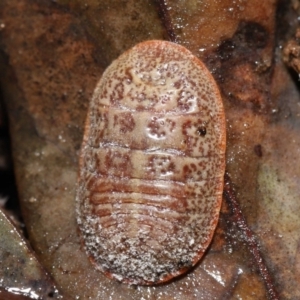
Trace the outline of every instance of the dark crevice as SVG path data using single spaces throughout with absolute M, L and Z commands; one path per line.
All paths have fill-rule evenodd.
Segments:
M 242 234 L 243 238 L 247 244 L 249 249 L 253 256 L 254 261 L 265 284 L 269 300 L 280 300 L 279 296 L 274 284 L 274 281 L 271 275 L 263 258 L 257 241 L 254 234 L 249 227 L 247 223 L 237 200 L 233 185 L 230 178 L 226 172 L 224 180 L 224 192 L 223 190 L 224 197 L 230 207 L 233 214 L 233 218 Z
M 292 38 L 294 34 L 299 23 L 298 19 L 298 15 L 296 11 L 292 8 L 292 4 L 291 1 L 281 0 L 279 0 L 277 5 L 276 16 L 276 35 L 277 45 L 284 45 L 288 39 Z
M 155 0 L 155 2 L 158 8 L 160 18 L 162 21 L 162 23 L 166 31 L 168 36 L 168 40 L 175 43 L 177 42 L 177 36 L 174 30 L 173 26 L 169 12 L 168 7 L 165 0 Z
M 17 190 L 13 168 L 12 152 L 10 146 L 11 144 L 9 132 L 8 123 L 5 112 L 5 108 L 1 91 L 0 92 L 0 197 L 3 201 L 3 207 L 7 210 L 13 212 L 14 216 L 22 223 L 21 212 L 19 204 Z
M 205 63 L 211 71 L 221 90 L 223 95 L 226 95 L 228 101 L 231 106 L 251 109 L 258 114 L 264 114 L 269 113 L 272 107 L 270 93 L 269 89 L 273 72 L 274 65 L 274 61 L 263 60 L 263 55 L 268 52 L 268 48 L 272 42 L 271 34 L 265 27 L 258 23 L 247 21 L 241 21 L 238 28 L 232 38 L 224 40 L 220 43 L 219 47 L 209 54 L 205 59 Z
M 278 49 L 276 59 L 281 60 L 285 58 L 285 49 L 289 44 L 291 42 L 295 41 L 295 53 L 297 48 L 300 44 L 300 41 L 296 37 L 297 28 L 299 28 L 299 15 L 300 11 L 297 12 L 292 6 L 291 1 L 281 0 L 278 3 L 276 14 L 276 44 Z M 286 66 L 289 74 L 293 81 L 299 93 L 300 93 L 299 75 L 297 71 L 293 66 L 292 61 L 298 58 L 291 53 L 290 61 L 285 61 Z M 282 108 L 282 114 L 286 114 L 286 108 Z

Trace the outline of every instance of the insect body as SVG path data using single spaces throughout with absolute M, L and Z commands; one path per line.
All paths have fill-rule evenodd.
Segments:
M 149 41 L 137 45 L 122 55 L 107 68 L 96 88 L 90 104 L 80 159 L 80 169 L 77 193 L 78 222 L 86 251 L 96 267 L 110 277 L 131 284 L 155 284 L 164 282 L 187 271 L 199 261 L 210 242 L 217 223 L 222 196 L 225 161 L 225 121 L 222 101 L 217 87 L 206 67 L 184 47 L 166 41 Z

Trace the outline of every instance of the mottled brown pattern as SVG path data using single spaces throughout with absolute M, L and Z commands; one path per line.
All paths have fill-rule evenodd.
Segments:
M 78 222 L 87 253 L 96 267 L 112 278 L 131 284 L 157 284 L 168 280 L 185 272 L 199 261 L 210 242 L 217 223 L 222 196 L 225 153 L 225 123 L 223 107 L 219 92 L 213 79 L 202 63 L 183 47 L 172 43 L 160 41 L 152 41 L 139 44 L 118 58 L 105 72 L 95 90 L 90 106 L 82 149 L 77 197 Z
M 112 150 L 108 150 L 106 154 L 105 155 L 105 159 L 104 164 L 105 168 L 104 170 L 107 176 L 117 176 L 124 177 L 130 176 L 130 175 L 132 171 L 131 161 L 131 157 L 129 153 L 125 153 L 125 154 L 118 151 Z M 101 162 L 97 164 L 97 165 L 101 164 Z
M 131 132 L 135 127 L 135 123 L 131 113 L 127 112 L 123 112 L 125 113 L 120 113 L 115 115 L 114 118 L 114 125 L 115 127 L 119 127 L 119 130 L 122 135 L 122 133 Z
M 173 120 L 166 118 L 159 118 L 155 116 L 153 117 L 152 117 L 147 127 L 147 130 L 149 130 L 149 134 L 151 134 L 154 138 L 161 139 L 165 137 L 167 133 L 166 130 L 172 132 L 175 126 L 175 122 Z

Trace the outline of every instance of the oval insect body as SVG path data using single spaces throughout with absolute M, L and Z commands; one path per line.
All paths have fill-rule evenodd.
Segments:
M 80 159 L 80 168 L 76 199 L 78 222 L 82 237 L 87 253 L 97 268 L 112 278 L 132 284 L 155 284 L 164 282 L 187 271 L 199 261 L 210 242 L 218 220 L 222 195 L 225 164 L 225 120 L 222 102 L 217 86 L 205 66 L 184 47 L 166 41 L 149 41 L 137 45 L 122 55 L 107 68 L 96 88 L 90 104 Z

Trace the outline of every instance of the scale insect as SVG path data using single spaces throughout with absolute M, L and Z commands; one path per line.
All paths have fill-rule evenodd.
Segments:
M 218 88 L 213 78 L 202 62 L 184 47 L 170 42 L 162 41 L 147 41 L 137 45 L 123 54 L 108 67 L 97 85 L 90 103 L 80 158 L 79 177 L 76 195 L 77 219 L 81 235 L 87 254 L 96 268 L 109 277 L 129 284 L 148 285 L 163 283 L 189 270 L 199 261 L 211 241 L 218 219 L 222 196 L 225 165 L 225 120 L 223 104 Z

